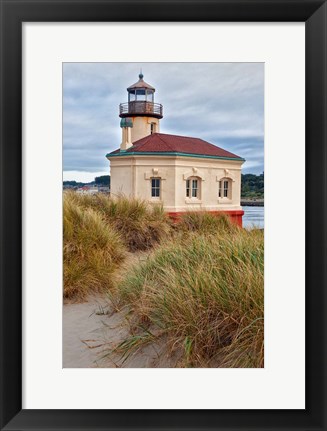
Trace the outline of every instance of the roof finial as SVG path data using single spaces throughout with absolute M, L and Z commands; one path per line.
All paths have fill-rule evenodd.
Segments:
M 144 75 L 142 73 L 142 67 L 140 70 L 139 79 L 142 80 Z

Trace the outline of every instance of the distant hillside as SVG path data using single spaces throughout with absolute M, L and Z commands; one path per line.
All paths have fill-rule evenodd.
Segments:
M 263 199 L 264 197 L 264 173 L 263 173 L 259 175 L 249 174 L 242 174 L 241 193 L 242 198 L 250 198 Z
M 95 177 L 94 181 L 86 183 L 82 182 L 77 182 L 73 180 L 71 181 L 63 181 L 63 184 L 64 188 L 79 188 L 87 185 L 88 186 L 96 185 L 101 186 L 110 187 L 110 175 L 107 175 L 103 176 Z

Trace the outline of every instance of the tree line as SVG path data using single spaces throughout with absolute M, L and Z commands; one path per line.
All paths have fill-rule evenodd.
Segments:
M 95 185 L 99 186 L 108 187 L 110 188 L 110 175 L 105 175 L 103 176 L 95 177 L 94 181 L 86 183 L 85 182 L 69 181 L 63 181 L 63 186 L 77 188 L 85 186 L 95 186 Z
M 259 175 L 251 174 L 242 174 L 241 189 L 241 194 L 242 198 L 264 198 L 264 173 L 263 173 Z

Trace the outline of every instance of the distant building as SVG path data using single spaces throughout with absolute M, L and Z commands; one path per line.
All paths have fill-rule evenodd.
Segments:
M 109 186 L 98 186 L 98 192 L 101 193 L 110 193 L 110 189 Z
M 155 88 L 145 82 L 141 73 L 138 82 L 127 88 L 128 94 L 128 102 L 120 104 L 120 113 L 122 133 L 122 140 L 120 148 L 106 155 L 110 162 L 111 174 L 111 195 L 124 194 L 128 196 L 145 199 L 152 203 L 162 202 L 164 208 L 171 216 L 176 217 L 181 213 L 190 210 L 221 212 L 228 214 L 234 222 L 242 226 L 242 217 L 244 213 L 240 205 L 241 187 L 241 167 L 245 160 L 234 154 L 198 138 L 165 134 L 160 133 L 160 120 L 163 116 L 163 105 L 154 102 L 154 96 Z
M 93 194 L 98 193 L 98 187 L 96 186 L 84 186 L 77 189 L 77 193 L 84 194 Z

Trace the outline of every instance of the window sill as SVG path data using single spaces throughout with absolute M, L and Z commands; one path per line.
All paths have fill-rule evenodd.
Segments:
M 185 201 L 186 204 L 201 204 L 202 202 L 203 201 L 197 198 L 186 198 Z
M 226 198 L 218 198 L 217 202 L 220 204 L 230 204 L 232 203 L 232 199 Z

